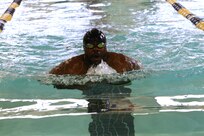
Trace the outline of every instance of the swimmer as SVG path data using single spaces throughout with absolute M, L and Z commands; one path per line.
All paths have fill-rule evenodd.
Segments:
M 111 52 L 107 51 L 106 44 L 106 37 L 103 32 L 95 28 L 92 29 L 85 34 L 83 38 L 83 42 L 84 54 L 79 55 L 71 58 L 63 62 L 57 66 L 52 69 L 49 73 L 51 74 L 60 75 L 67 75 L 65 74 L 74 75 L 85 75 L 89 73 L 90 69 L 96 68 L 98 66 L 102 63 L 105 63 L 114 74 L 114 71 L 118 73 L 122 73 L 127 71 L 138 70 L 141 68 L 137 61 L 131 58 L 120 53 Z

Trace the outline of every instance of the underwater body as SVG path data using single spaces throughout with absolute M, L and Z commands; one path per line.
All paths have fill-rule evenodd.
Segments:
M 30 135 L 76 136 L 101 135 L 120 135 L 124 136 L 129 135 L 146 136 L 151 135 L 200 136 L 204 134 L 203 120 L 204 92 L 204 46 L 203 31 L 197 28 L 188 20 L 179 14 L 173 8 L 169 3 L 164 0 L 128 0 L 124 1 L 108 0 L 83 1 L 77 0 L 70 1 L 44 0 L 24 0 L 16 10 L 11 21 L 6 23 L 0 37 L 0 135 L 10 136 L 17 135 L 25 136 Z M 144 69 L 121 74 L 115 74 L 96 76 L 89 75 L 85 76 L 63 76 L 57 77 L 47 74 L 51 69 L 64 60 L 83 53 L 82 40 L 84 33 L 94 27 L 98 28 L 106 34 L 107 40 L 107 50 L 122 53 L 139 61 L 142 65 Z M 200 18 L 204 18 L 203 0 L 179 0 L 178 2 Z M 86 88 L 80 89 L 57 89 L 52 85 L 56 83 L 71 84 L 87 84 Z M 12 1 L 8 0 L 0 1 L 0 13 L 3 13 Z M 130 81 L 132 83 L 120 84 L 120 81 Z

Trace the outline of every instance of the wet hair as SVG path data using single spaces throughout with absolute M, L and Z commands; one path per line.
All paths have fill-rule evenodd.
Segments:
M 98 44 L 102 42 L 106 44 L 106 37 L 104 33 L 96 28 L 91 29 L 90 31 L 86 32 L 86 33 L 83 38 L 83 45 L 86 45 L 88 43 L 97 43 Z

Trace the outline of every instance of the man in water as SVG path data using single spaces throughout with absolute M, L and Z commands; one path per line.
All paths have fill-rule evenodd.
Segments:
M 49 72 L 50 74 L 61 75 L 69 74 L 72 75 L 84 75 L 88 73 L 91 74 L 89 71 L 97 67 L 102 63 L 106 65 L 106 69 L 108 69 L 112 71 L 112 73 L 122 73 L 128 71 L 136 70 L 140 69 L 140 67 L 137 61 L 122 54 L 113 52 L 108 52 L 106 46 L 106 37 L 103 32 L 95 28 L 92 29 L 85 34 L 83 38 L 83 42 L 84 54 L 79 55 L 65 61 L 60 64 L 54 68 Z

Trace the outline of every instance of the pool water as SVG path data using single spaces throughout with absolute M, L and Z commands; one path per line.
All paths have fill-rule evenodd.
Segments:
M 19 8 L 17 8 L 12 20 L 5 25 L 5 29 L 0 35 L 0 135 L 9 136 L 49 136 L 109 136 L 113 135 L 126 136 L 185 136 L 203 136 L 204 132 L 204 117 L 203 112 L 204 108 L 204 35 L 203 31 L 196 28 L 191 22 L 180 15 L 173 9 L 171 5 L 164 0 L 108 0 L 104 1 L 100 0 L 61 0 L 27 0 L 22 2 Z M 85 32 L 94 27 L 99 28 L 106 34 L 108 42 L 108 50 L 125 54 L 140 61 L 144 69 L 140 71 L 135 71 L 121 75 L 110 75 L 108 81 L 116 81 L 119 79 L 129 78 L 133 81 L 127 84 L 118 84 L 103 82 L 104 77 L 95 76 L 85 77 L 55 77 L 54 79 L 47 74 L 49 70 L 63 61 L 69 58 L 83 53 L 82 42 L 82 38 Z M 201 18 L 204 18 L 204 4 L 202 0 L 178 0 L 182 5 Z M 55 88 L 52 83 L 56 83 L 63 82 L 67 84 L 74 83 L 81 83 L 102 80 L 97 83 L 89 83 L 86 88 L 62 89 Z M 0 13 L 3 13 L 13 0 L 0 1 Z

